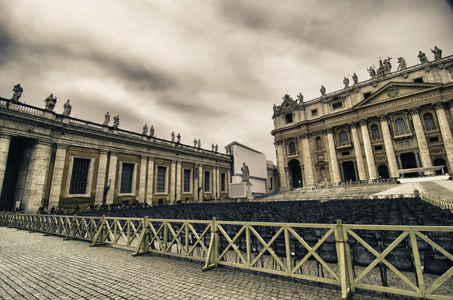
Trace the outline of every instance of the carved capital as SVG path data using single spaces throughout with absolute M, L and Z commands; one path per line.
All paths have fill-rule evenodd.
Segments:
M 442 101 L 438 101 L 433 104 L 433 105 L 436 110 L 439 109 L 443 109 L 444 107 L 444 103 Z
M 420 109 L 418 108 L 420 107 L 413 107 L 408 109 L 411 115 L 414 115 L 419 114 Z
M 333 128 L 330 127 L 326 129 L 326 131 L 329 135 L 329 133 L 333 133 Z
M 352 122 L 348 123 L 348 125 L 352 128 L 357 128 L 358 122 Z
M 276 140 L 274 143 L 274 145 L 278 146 L 283 144 L 283 140 Z
M 380 121 L 387 121 L 388 120 L 388 116 L 385 114 L 381 114 L 383 115 L 379 115 L 378 118 Z
M 305 139 L 309 137 L 309 133 L 303 133 L 299 136 L 303 139 Z
M 367 119 L 362 119 L 360 120 L 359 121 L 360 125 L 367 125 Z

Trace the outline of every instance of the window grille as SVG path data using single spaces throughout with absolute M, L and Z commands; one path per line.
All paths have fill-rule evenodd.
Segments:
M 433 117 L 431 113 L 427 113 L 423 115 L 424 120 L 426 129 L 429 130 L 435 129 L 435 125 Z
M 210 173 L 209 171 L 205 171 L 204 174 L 205 179 L 204 182 L 205 183 L 204 186 L 204 192 L 210 192 Z
M 157 168 L 156 191 L 156 193 L 165 193 L 166 189 L 165 188 L 166 175 L 167 167 L 159 166 Z
M 184 175 L 183 192 L 188 193 L 190 192 L 190 188 L 191 174 L 191 170 L 189 169 L 184 169 Z
M 127 163 L 123 163 L 122 168 L 121 185 L 120 189 L 120 193 L 132 193 L 132 185 L 134 168 L 134 164 Z
M 405 119 L 399 118 L 395 120 L 396 133 L 398 134 L 402 134 L 407 132 L 406 125 L 406 124 L 404 120 Z
M 348 136 L 346 132 L 345 131 L 341 131 L 339 134 L 339 140 L 340 144 L 348 144 L 349 142 Z
M 69 194 L 86 194 L 87 185 L 88 181 L 88 174 L 90 166 L 91 159 L 74 158 L 73 162 L 73 166 Z
M 371 128 L 372 138 L 375 139 L 380 139 L 380 134 L 379 130 L 378 125 L 374 124 L 370 126 L 372 127 Z

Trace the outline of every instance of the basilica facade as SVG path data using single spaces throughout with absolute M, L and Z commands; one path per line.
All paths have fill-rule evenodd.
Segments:
M 154 129 L 148 130 L 147 125 L 141 134 L 119 129 L 119 117 L 115 116 L 113 124 L 109 123 L 110 117 L 106 115 L 104 125 L 70 117 L 71 106 L 68 100 L 64 107 L 64 112 L 60 114 L 54 112 L 56 98 L 52 95 L 46 98 L 46 108 L 38 108 L 19 102 L 22 90 L 18 84 L 12 99 L 0 98 L 0 210 L 8 210 L 20 207 L 29 212 L 36 212 L 39 207 L 54 207 L 72 208 L 76 206 L 81 208 L 93 205 L 121 204 L 125 203 L 170 204 L 177 202 L 198 202 L 225 198 L 229 196 L 230 175 L 232 156 L 217 152 L 217 145 L 211 150 L 202 149 L 199 140 L 192 146 L 181 143 L 181 137 L 172 135 L 170 140 L 161 139 L 154 136 Z
M 355 73 L 350 84 L 348 78 L 344 78 L 344 88 L 327 94 L 325 87 L 321 86 L 321 97 L 304 102 L 301 93 L 296 101 L 288 95 L 284 96 L 281 105 L 275 105 L 273 114 L 274 128 L 272 132 L 277 155 L 277 165 L 281 189 L 285 189 L 354 182 L 370 182 L 383 179 L 395 179 L 403 177 L 428 176 L 453 171 L 453 140 L 452 136 L 453 122 L 453 56 L 443 58 L 438 55 L 431 62 L 420 52 L 419 56 L 421 64 L 407 68 L 404 58 L 398 58 L 399 65 L 397 71 L 391 71 L 391 57 L 380 62 L 379 69 L 369 68 L 370 79 L 360 83 Z

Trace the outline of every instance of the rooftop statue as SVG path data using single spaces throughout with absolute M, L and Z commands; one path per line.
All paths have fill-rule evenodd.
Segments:
M 18 84 L 14 86 L 12 90 L 14 92 L 12 98 L 10 100 L 14 102 L 19 102 L 19 98 L 21 97 L 23 90 L 23 88 L 19 85 L 21 84 Z
M 399 65 L 397 69 L 398 70 L 403 70 L 407 68 L 407 65 L 405 59 L 403 57 L 399 57 L 398 59 L 397 57 Z
M 113 128 L 118 128 L 120 123 L 119 119 L 119 115 L 116 116 L 112 119 L 114 119 Z
M 201 141 L 199 138 L 197 144 L 198 148 L 201 148 Z
M 326 92 L 326 88 L 322 85 L 320 89 L 321 95 L 324 96 L 325 96 Z
M 173 131 L 171 134 L 171 142 L 174 142 L 175 140 L 175 134 Z
M 69 102 L 70 102 L 69 98 L 66 103 L 63 106 L 63 111 L 62 115 L 67 116 L 69 116 L 71 112 L 72 108 L 72 107 Z
M 53 111 L 55 107 L 55 105 L 57 101 L 57 97 L 54 97 L 52 92 L 44 101 L 46 103 L 45 106 L 45 110 L 49 111 Z
M 142 135 L 147 135 L 148 131 L 148 127 L 146 123 L 143 127 Z
M 358 83 L 358 77 L 356 73 L 354 73 L 352 77 L 353 81 L 353 85 L 359 84 Z
M 442 58 L 442 50 L 440 49 L 436 46 L 434 46 L 434 50 L 432 49 L 430 49 L 433 54 L 434 52 L 434 60 L 436 61 Z
M 346 76 L 345 78 L 344 76 L 343 83 L 345 86 L 345 88 L 348 88 L 349 86 L 349 80 Z
M 300 92 L 297 96 L 298 99 L 300 104 L 304 103 L 303 102 L 303 96 Z
M 180 133 L 178 133 L 177 138 L 177 143 L 179 144 L 181 140 L 181 136 Z
M 194 138 L 193 143 L 194 144 L 193 147 L 196 148 L 197 146 L 197 140 L 198 139 Z
M 385 58 L 383 63 L 385 68 L 385 74 L 387 74 L 391 73 L 391 70 L 392 66 L 390 61 L 392 58 L 393 57 L 388 57 L 386 60 Z
M 217 152 L 218 152 L 218 145 L 216 143 L 214 151 Z
M 214 143 L 212 143 L 211 148 L 212 152 L 213 151 L 215 150 L 215 146 Z
M 426 56 L 426 54 L 421 51 L 419 51 L 419 54 L 417 56 L 420 60 L 421 63 L 424 64 L 422 63 L 427 63 L 429 62 Z
M 385 71 L 386 69 L 384 64 L 382 60 L 380 58 L 379 61 L 379 66 L 377 70 L 377 76 L 383 76 L 385 75 Z
M 108 125 L 110 121 L 110 116 L 108 111 L 105 115 L 104 123 L 103 124 L 104 126 L 108 126 Z
M 152 124 L 150 131 L 150 137 L 154 137 L 154 129 Z
M 250 175 L 248 166 L 244 163 L 243 164 L 243 165 L 241 169 L 242 173 L 242 178 L 241 182 L 249 182 L 249 179 Z
M 374 67 L 372 66 L 369 67 L 371 68 L 367 68 L 367 70 L 369 73 L 371 78 L 377 77 L 376 76 L 376 71 Z

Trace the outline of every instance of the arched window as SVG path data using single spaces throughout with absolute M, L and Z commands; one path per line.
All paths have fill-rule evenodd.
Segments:
M 426 130 L 430 130 L 435 129 L 435 126 L 433 116 L 431 113 L 427 113 L 423 115 L 423 117 L 425 124 Z
M 341 131 L 339 134 L 339 140 L 340 144 L 348 144 L 349 142 L 348 136 L 346 132 L 347 131 Z
M 377 124 L 372 124 L 371 127 L 372 139 L 380 139 L 380 135 L 379 128 Z
M 296 152 L 296 147 L 294 142 L 290 142 L 289 145 L 289 153 L 291 154 L 295 154 Z
M 406 124 L 403 118 L 399 118 L 395 120 L 395 126 L 396 132 L 397 134 L 401 134 L 407 132 L 406 125 Z
M 316 148 L 317 149 L 323 149 L 322 142 L 322 141 L 321 137 L 317 136 L 315 140 Z

